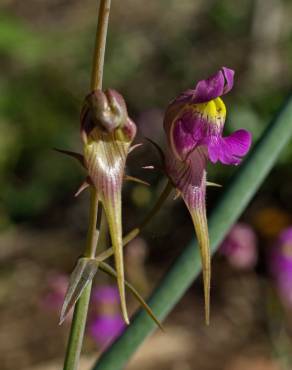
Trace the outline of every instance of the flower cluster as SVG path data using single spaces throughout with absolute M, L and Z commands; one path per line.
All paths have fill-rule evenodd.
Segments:
M 205 199 L 206 195 L 207 177 L 206 167 L 208 162 L 232 165 L 238 165 L 251 146 L 251 134 L 242 128 L 227 136 L 223 136 L 226 113 L 226 107 L 221 97 L 230 91 L 233 86 L 234 72 L 224 66 L 214 75 L 205 80 L 199 81 L 196 86 L 183 92 L 168 105 L 164 119 L 164 127 L 168 142 L 168 151 L 163 155 L 165 171 L 172 185 L 182 197 L 190 213 L 196 233 L 201 254 L 204 287 L 206 323 L 209 323 L 209 302 L 211 274 L 209 241 Z M 126 306 L 123 253 L 122 216 L 121 212 L 123 179 L 131 177 L 125 175 L 125 165 L 128 154 L 135 147 L 131 147 L 136 134 L 136 125 L 129 117 L 124 99 L 117 91 L 109 89 L 105 91 L 97 90 L 90 93 L 85 99 L 81 114 L 81 135 L 84 147 L 83 155 L 66 151 L 61 151 L 78 159 L 87 170 L 87 177 L 77 194 L 90 185 L 96 189 L 98 200 L 102 205 L 108 222 L 115 262 L 116 272 L 111 270 L 109 274 L 116 276 L 124 321 L 129 322 Z M 83 259 L 71 281 L 62 312 L 66 312 L 73 304 L 90 278 L 92 279 L 103 258 L 100 255 L 92 265 L 90 259 Z M 159 208 L 169 193 L 169 184 L 154 212 Z M 139 295 L 140 300 L 153 318 L 153 314 Z M 105 270 L 109 272 L 110 267 L 103 264 Z M 111 252 L 106 251 L 106 257 L 110 256 Z M 83 275 L 89 273 L 84 281 Z M 77 278 L 85 283 L 79 284 Z

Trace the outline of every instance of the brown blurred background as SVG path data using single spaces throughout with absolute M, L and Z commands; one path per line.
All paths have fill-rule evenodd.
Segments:
M 83 170 L 73 161 L 53 151 L 54 147 L 72 150 L 81 150 L 79 135 L 79 112 L 83 98 L 88 91 L 97 16 L 97 0 L 1 0 L 0 9 L 0 239 L 0 369 L 48 370 L 59 369 L 63 360 L 69 325 L 58 326 L 58 316 L 69 275 L 78 256 L 82 253 L 87 229 L 88 194 L 84 193 L 77 200 L 73 196 L 84 176 Z M 145 213 L 157 197 L 164 181 L 161 172 L 141 170 L 142 165 L 159 165 L 158 153 L 143 139 L 148 136 L 164 147 L 162 123 L 163 112 L 169 101 L 184 89 L 194 86 L 197 80 L 208 76 L 224 65 L 236 70 L 235 88 L 225 99 L 228 111 L 226 133 L 241 127 L 251 130 L 255 142 L 291 91 L 292 76 L 292 2 L 288 0 L 183 0 L 112 1 L 105 65 L 104 86 L 116 88 L 125 96 L 129 109 L 129 113 L 139 127 L 138 141 L 145 144 L 129 158 L 127 172 L 151 183 L 151 187 L 127 183 L 124 188 L 124 230 L 130 230 Z M 218 254 L 213 259 L 212 316 L 210 329 L 203 326 L 202 283 L 197 280 L 166 321 L 166 334 L 157 332 L 140 348 L 127 369 L 194 370 L 291 369 L 291 313 L 289 283 L 283 295 L 277 273 L 271 273 L 271 249 L 281 233 L 292 224 L 292 152 L 290 144 L 240 220 L 254 237 L 235 233 L 235 248 Z M 170 200 L 144 233 L 126 251 L 127 277 L 147 296 L 167 268 L 195 234 L 183 202 Z M 93 303 L 81 367 L 87 369 L 104 345 L 92 333 L 93 322 L 117 315 L 116 303 L 106 301 L 102 313 L 98 301 Z M 223 184 L 223 189 L 211 188 L 208 192 L 208 211 L 212 209 L 235 169 L 216 165 L 209 168 L 209 180 Z M 286 281 L 292 280 L 292 241 L 288 237 L 283 254 L 287 269 Z M 113 284 L 102 275 L 97 275 L 96 289 Z M 242 254 L 234 256 L 240 262 L 234 264 L 233 252 L 240 243 Z M 137 308 L 131 301 L 132 311 Z

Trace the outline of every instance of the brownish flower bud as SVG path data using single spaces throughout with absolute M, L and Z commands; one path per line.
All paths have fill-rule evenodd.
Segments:
M 111 133 L 117 130 L 116 134 L 118 134 L 120 140 L 127 141 L 132 141 L 136 133 L 136 128 L 132 121 L 129 119 L 126 105 L 124 99 L 116 90 L 109 89 L 104 92 L 100 90 L 96 90 L 90 93 L 85 99 L 84 105 L 81 114 L 81 126 L 82 138 L 86 141 L 91 132 L 95 128 L 97 128 L 104 132 Z
M 121 195 L 126 159 L 130 149 L 131 144 L 136 134 L 136 125 L 128 116 L 126 105 L 122 96 L 114 90 L 107 90 L 104 92 L 97 90 L 89 94 L 86 98 L 81 114 L 81 134 L 84 144 L 84 164 L 87 169 L 90 181 L 97 190 L 98 198 L 102 204 L 107 218 L 114 252 L 118 284 L 121 300 L 122 309 L 125 321 L 128 321 L 125 297 L 123 255 L 122 246 Z

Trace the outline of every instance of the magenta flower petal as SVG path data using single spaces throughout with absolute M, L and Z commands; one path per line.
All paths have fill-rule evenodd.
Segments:
M 195 89 L 195 94 L 192 103 L 201 103 L 209 101 L 223 95 L 225 82 L 224 75 L 221 69 L 217 73 L 210 77 L 204 80 L 199 81 Z
M 96 342 L 96 343 L 104 348 L 110 345 L 113 340 L 124 330 L 125 326 L 121 316 L 117 314 L 118 315 L 108 316 L 104 315 L 96 318 L 90 322 L 89 327 L 89 333 Z
M 224 94 L 228 93 L 233 87 L 234 81 L 234 76 L 235 72 L 233 70 L 226 67 L 222 67 L 223 72 L 224 74 L 225 80 L 225 84 L 224 88 L 223 93 Z
M 187 112 L 178 120 L 173 128 L 173 148 L 175 148 L 177 156 L 182 159 L 185 159 L 188 154 L 197 146 L 204 137 L 204 128 L 205 124 L 200 116 L 196 114 L 195 115 L 190 112 Z
M 204 80 L 199 81 L 194 89 L 189 89 L 184 92 L 180 95 L 173 101 L 176 103 L 181 103 L 188 102 L 194 104 L 202 103 L 207 102 L 223 95 L 227 93 L 232 89 L 233 85 L 234 75 L 234 71 L 226 67 L 222 67 L 218 72 L 208 78 Z
M 208 146 L 208 150 L 209 158 L 212 163 L 215 163 L 219 160 L 221 163 L 229 165 L 238 165 L 241 161 L 241 157 L 245 155 L 248 151 L 250 147 L 251 143 L 251 135 L 248 131 L 244 130 L 239 130 L 226 137 L 211 137 Z

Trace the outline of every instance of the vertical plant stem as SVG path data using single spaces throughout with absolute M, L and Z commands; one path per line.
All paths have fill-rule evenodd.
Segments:
M 93 58 L 93 63 L 91 81 L 91 89 L 93 90 L 102 88 L 103 73 L 105 50 L 107 33 L 109 16 L 110 10 L 111 0 L 100 0 L 100 3 L 96 35 L 95 48 Z
M 77 370 L 82 346 L 91 292 L 92 282 L 90 282 L 84 290 L 75 307 L 64 363 L 64 370 Z M 101 89 L 102 87 L 102 83 L 105 51 L 107 31 L 111 0 L 100 0 L 98 20 L 92 70 L 90 90 Z M 94 258 L 99 234 L 99 230 L 97 230 L 98 197 L 96 189 L 91 187 L 89 222 L 87 241 L 84 255 L 85 257 Z
M 64 363 L 64 370 L 74 370 L 78 369 L 79 360 L 82 347 L 83 340 L 89 303 L 92 284 L 92 280 L 85 288 L 75 307 L 70 332 Z
M 68 343 L 66 353 L 64 364 L 64 370 L 74 370 L 78 368 L 78 366 L 83 340 L 90 297 L 92 282 L 90 282 L 86 287 L 83 292 L 75 307 Z M 98 200 L 96 190 L 91 187 L 90 200 L 90 204 L 89 223 L 88 234 L 85 252 L 85 257 L 90 257 L 94 258 L 98 233 L 96 226 L 98 207 Z

